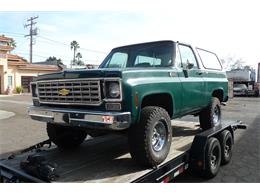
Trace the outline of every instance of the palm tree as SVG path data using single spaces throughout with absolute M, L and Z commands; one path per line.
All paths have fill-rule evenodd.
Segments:
M 46 58 L 46 62 L 48 62 L 54 64 L 60 65 L 64 65 L 61 59 L 59 57 L 59 59 L 54 56 L 50 56 L 47 60 Z
M 14 48 L 16 48 L 16 43 L 13 39 L 11 42 L 8 42 L 8 46 L 10 46 Z
M 71 45 L 71 50 L 72 48 L 74 52 L 73 57 L 73 64 L 75 64 L 76 52 L 77 49 L 80 48 L 79 43 L 78 42 L 74 40 L 75 41 L 72 41 L 70 45 Z
M 79 51 L 76 55 L 77 60 L 80 61 L 81 57 L 82 59 L 82 55 Z

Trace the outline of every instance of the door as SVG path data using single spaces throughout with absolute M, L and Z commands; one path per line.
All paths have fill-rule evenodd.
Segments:
M 198 110 L 199 109 L 203 107 L 205 99 L 205 84 L 203 79 L 202 74 L 199 68 L 197 60 L 193 50 L 189 45 L 179 44 L 177 48 L 176 47 L 176 60 L 177 64 L 175 65 L 178 67 L 179 71 L 178 70 L 178 75 L 182 84 L 182 110 L 183 114 Z M 179 59 L 178 61 L 177 59 L 178 57 Z
M 22 76 L 21 78 L 21 82 L 24 94 L 25 93 L 30 93 L 30 82 L 34 81 L 33 80 L 33 77 L 31 76 Z

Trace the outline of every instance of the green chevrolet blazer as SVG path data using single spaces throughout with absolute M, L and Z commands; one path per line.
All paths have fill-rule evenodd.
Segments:
M 158 165 L 165 160 L 169 152 L 172 140 L 172 131 L 171 120 L 188 115 L 199 116 L 200 126 L 203 131 L 221 124 L 221 103 L 228 100 L 227 92 L 228 86 L 226 75 L 216 54 L 212 52 L 183 43 L 165 40 L 153 42 L 130 45 L 115 48 L 111 51 L 98 68 L 94 70 L 66 70 L 62 72 L 38 76 L 31 84 L 33 102 L 33 106 L 29 108 L 29 114 L 32 119 L 47 123 L 47 132 L 51 141 L 61 148 L 69 148 L 78 146 L 84 141 L 87 135 L 94 137 L 105 133 L 122 132 L 128 136 L 130 152 L 132 157 L 140 164 L 149 167 Z

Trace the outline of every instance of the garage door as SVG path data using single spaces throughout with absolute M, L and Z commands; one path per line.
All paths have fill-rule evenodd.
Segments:
M 22 86 L 23 88 L 23 92 L 25 93 L 29 93 L 30 91 L 30 82 L 32 82 L 33 78 L 32 76 L 22 76 L 21 79 Z

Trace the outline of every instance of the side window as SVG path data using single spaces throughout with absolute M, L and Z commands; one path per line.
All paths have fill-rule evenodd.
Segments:
M 179 45 L 179 47 L 181 58 L 182 63 L 181 67 L 184 68 L 182 67 L 186 66 L 190 64 L 193 64 L 194 65 L 193 68 L 194 69 L 198 68 L 197 62 L 193 52 L 191 48 L 191 47 L 183 45 Z
M 203 66 L 207 69 L 223 70 L 222 69 L 222 67 L 216 55 L 217 54 L 215 54 L 211 52 L 205 51 L 207 50 L 197 49 L 199 55 L 201 59 Z

